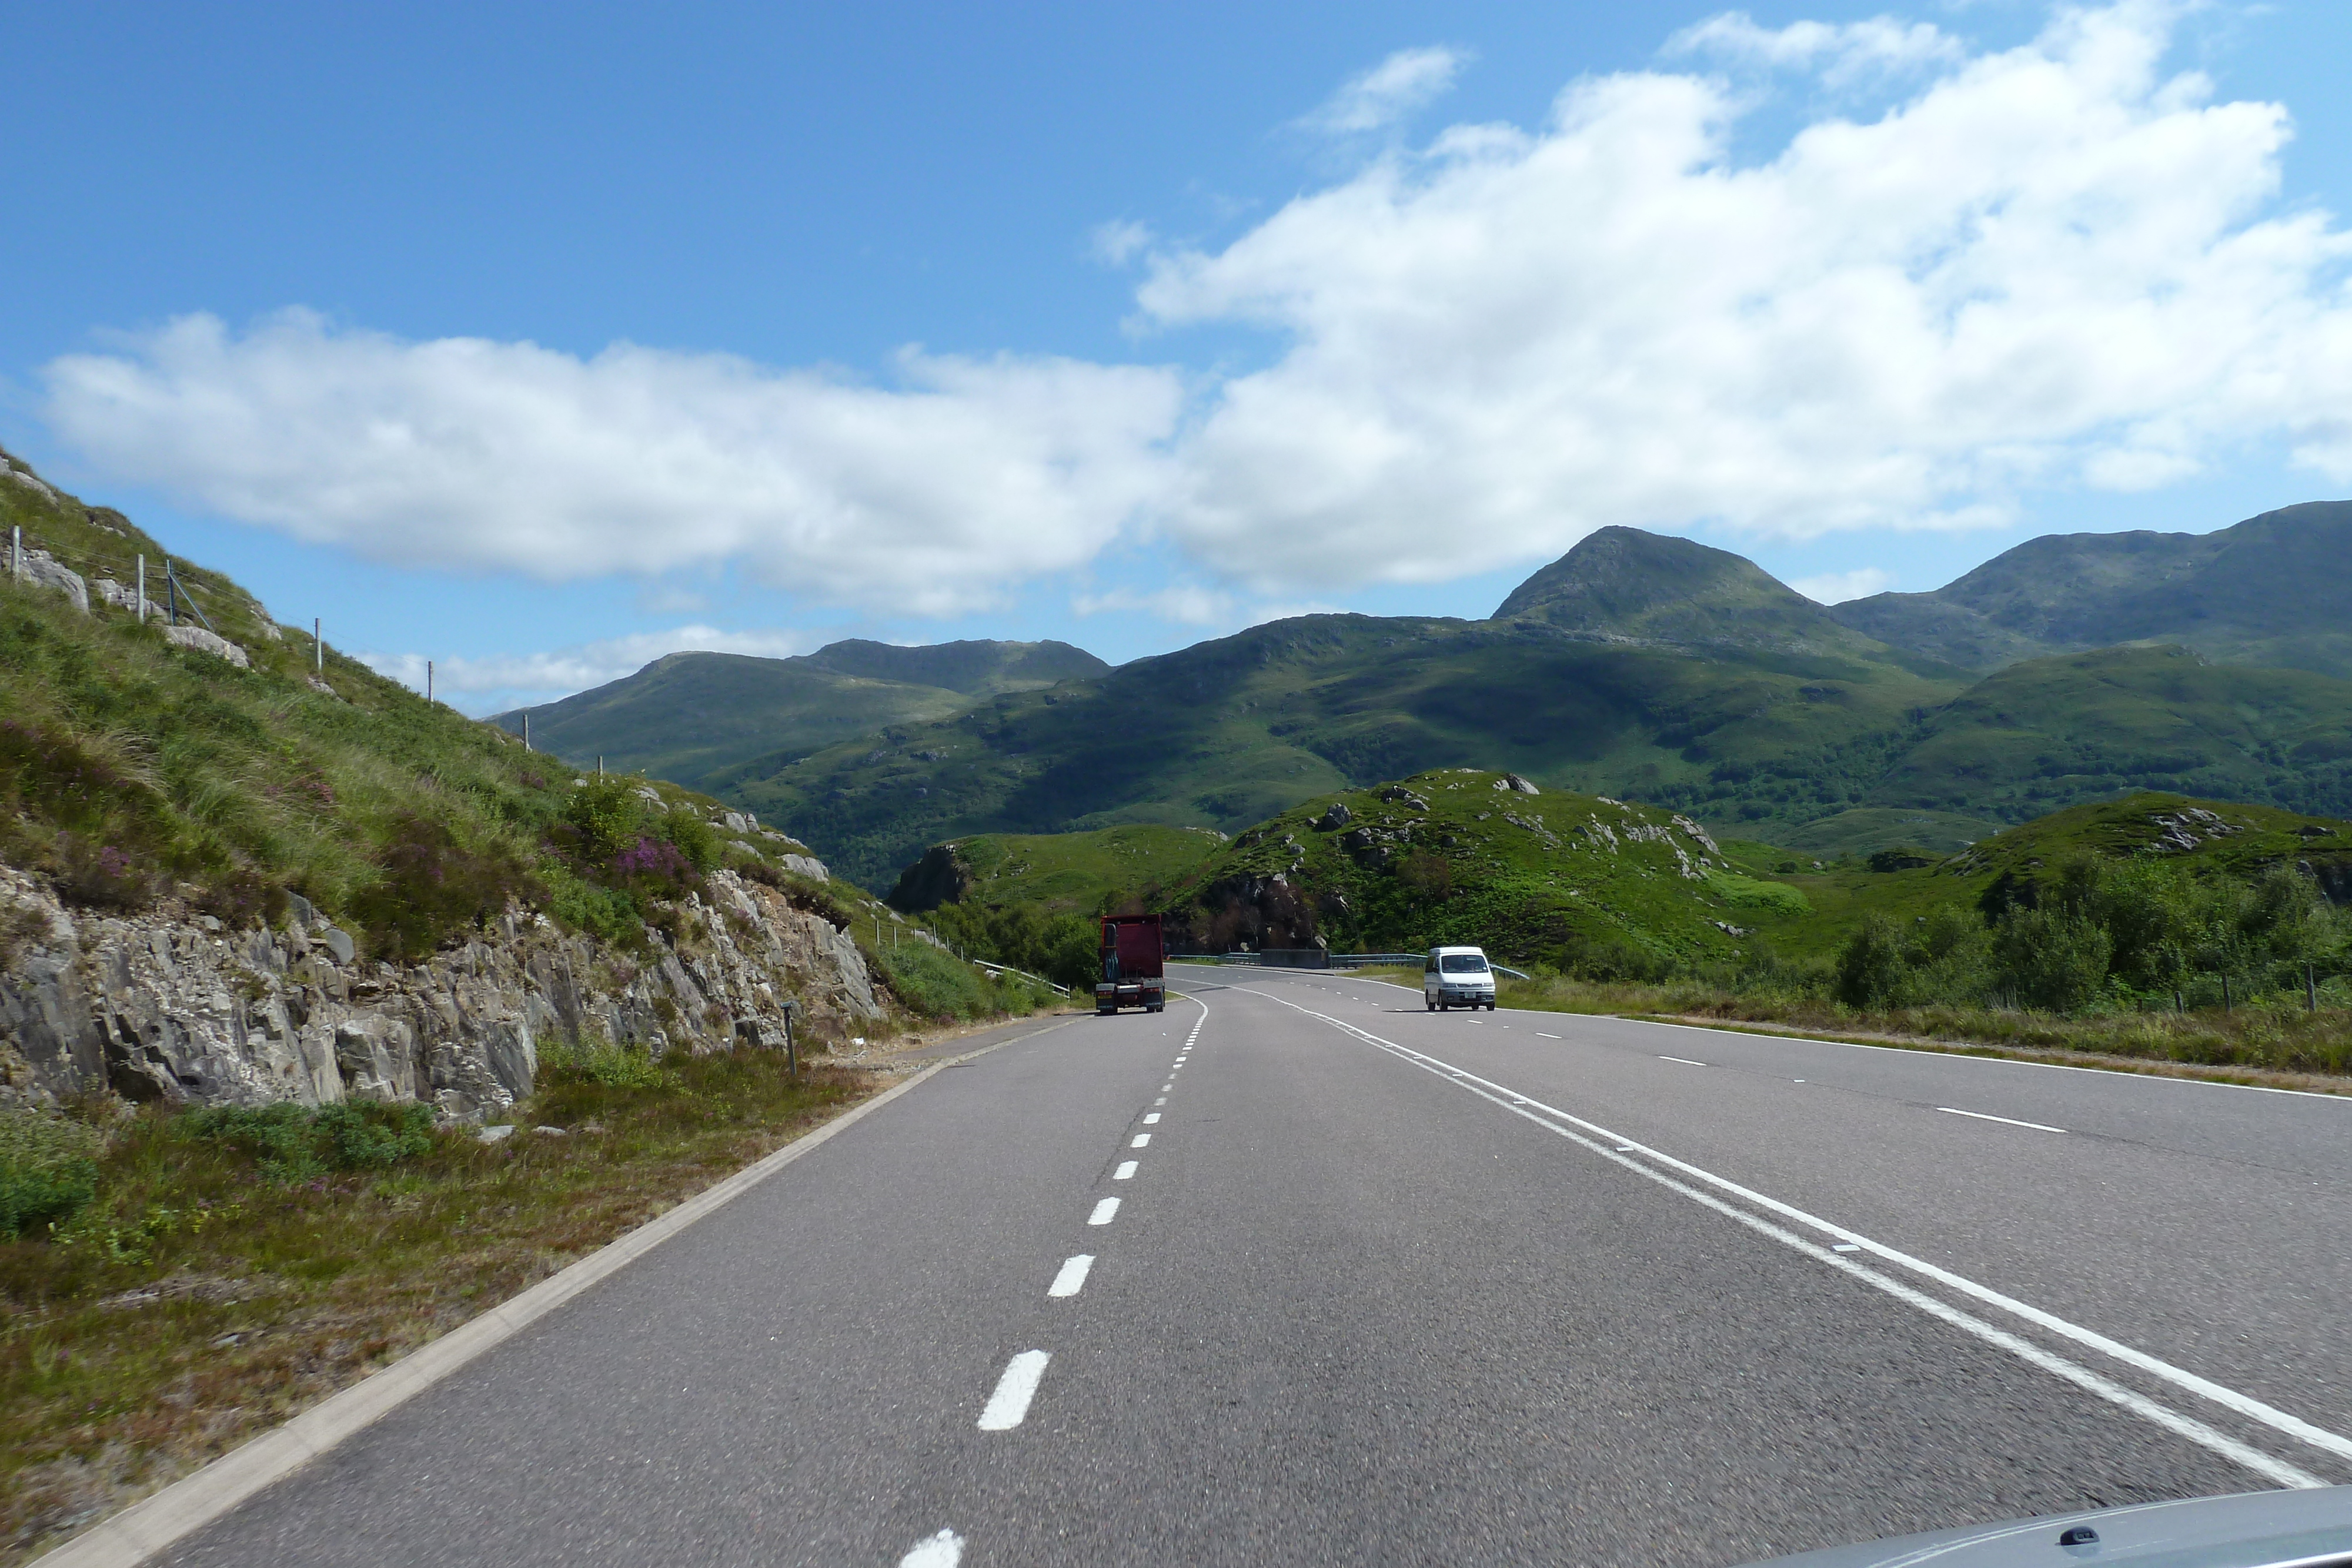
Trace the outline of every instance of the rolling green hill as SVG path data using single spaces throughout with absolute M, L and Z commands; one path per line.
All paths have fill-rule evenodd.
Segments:
M 905 912 L 921 914 L 950 902 L 992 906 L 1032 904 L 1049 914 L 1095 914 L 1106 902 L 1178 882 L 1223 845 L 1224 836 L 1207 829 L 1139 823 L 1088 831 L 1044 835 L 979 835 L 933 846 L 902 871 L 887 902 Z
M 1933 593 L 1882 594 L 1833 606 L 1827 612 L 1850 628 L 1916 653 L 1983 671 L 2048 654 L 2142 642 L 2184 644 L 2219 663 L 2292 668 L 2352 678 L 2352 501 L 2288 507 L 2209 534 L 2115 533 L 2047 536 L 2021 544 Z
M 518 734 L 528 713 L 533 745 L 586 767 L 601 755 L 609 768 L 649 772 L 692 786 L 750 757 L 801 754 L 887 726 L 950 716 L 990 694 L 1039 688 L 1108 673 L 1104 662 L 1067 643 L 968 641 L 913 648 L 850 639 L 796 658 L 776 659 L 704 652 L 671 653 L 628 677 L 555 703 L 499 715 L 491 722 Z

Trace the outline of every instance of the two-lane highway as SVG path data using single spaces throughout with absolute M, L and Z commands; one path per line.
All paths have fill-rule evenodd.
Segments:
M 1166 1015 L 1076 1019 L 942 1072 L 174 1550 L 179 1563 L 1732 1563 L 1866 1537 L 2127 1500 L 2352 1479 L 2351 1357 L 2332 1343 L 2322 1298 L 2342 1299 L 2347 1106 L 2331 1101 L 1555 1015 L 1424 1014 L 1412 993 L 1343 977 L 1223 969 L 1181 973 Z

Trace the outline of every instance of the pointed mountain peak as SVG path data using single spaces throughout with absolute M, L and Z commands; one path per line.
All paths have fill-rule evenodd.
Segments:
M 1839 624 L 1822 607 L 1797 593 L 1743 557 L 1686 539 L 1612 526 L 1590 534 L 1560 559 L 1529 577 L 1499 606 L 1495 620 L 1534 620 L 1575 633 L 1676 644 L 1778 648 L 1788 651 L 1884 655 L 1878 643 Z

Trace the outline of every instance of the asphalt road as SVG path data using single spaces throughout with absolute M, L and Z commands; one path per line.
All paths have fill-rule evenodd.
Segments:
M 1165 1015 L 1078 1019 L 942 1072 L 181 1546 L 174 1563 L 380 1564 L 1731 1563 L 1882 1535 L 2136 1500 L 2351 1479 L 2352 1345 L 2339 1331 L 2352 1208 L 2352 1102 L 1549 1014 L 1426 1014 L 1413 994 L 1345 977 L 1191 970 Z

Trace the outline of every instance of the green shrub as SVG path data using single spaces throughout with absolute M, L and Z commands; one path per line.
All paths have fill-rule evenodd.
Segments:
M 541 1079 L 551 1082 L 564 1078 L 598 1083 L 609 1088 L 677 1091 L 684 1088 L 682 1074 L 657 1062 L 646 1048 L 607 1041 L 575 1044 L 551 1040 L 541 1046 L 539 1053 Z
M 415 1103 L 343 1103 L 312 1109 L 286 1102 L 260 1107 L 218 1105 L 185 1110 L 175 1118 L 174 1134 L 187 1141 L 220 1144 L 235 1148 L 253 1158 L 264 1177 L 280 1186 L 292 1186 L 318 1179 L 331 1171 L 385 1167 L 430 1151 L 436 1117 L 430 1106 Z
M 97 1181 L 97 1157 L 103 1141 L 96 1127 L 61 1115 L 27 1109 L 0 1110 L 0 1239 L 9 1239 L 68 1219 L 93 1200 Z
M 543 870 L 541 879 L 547 914 L 566 928 L 588 934 L 616 945 L 634 947 L 643 945 L 643 915 L 630 892 L 587 882 L 563 866 L 551 866 Z
M 410 811 L 395 817 L 375 858 L 380 878 L 353 896 L 350 912 L 383 952 L 413 960 L 428 956 L 446 936 L 478 925 L 504 908 L 509 896 L 531 902 L 541 895 L 536 882 L 517 856 L 499 848 L 486 852 L 466 849 L 444 823 Z

